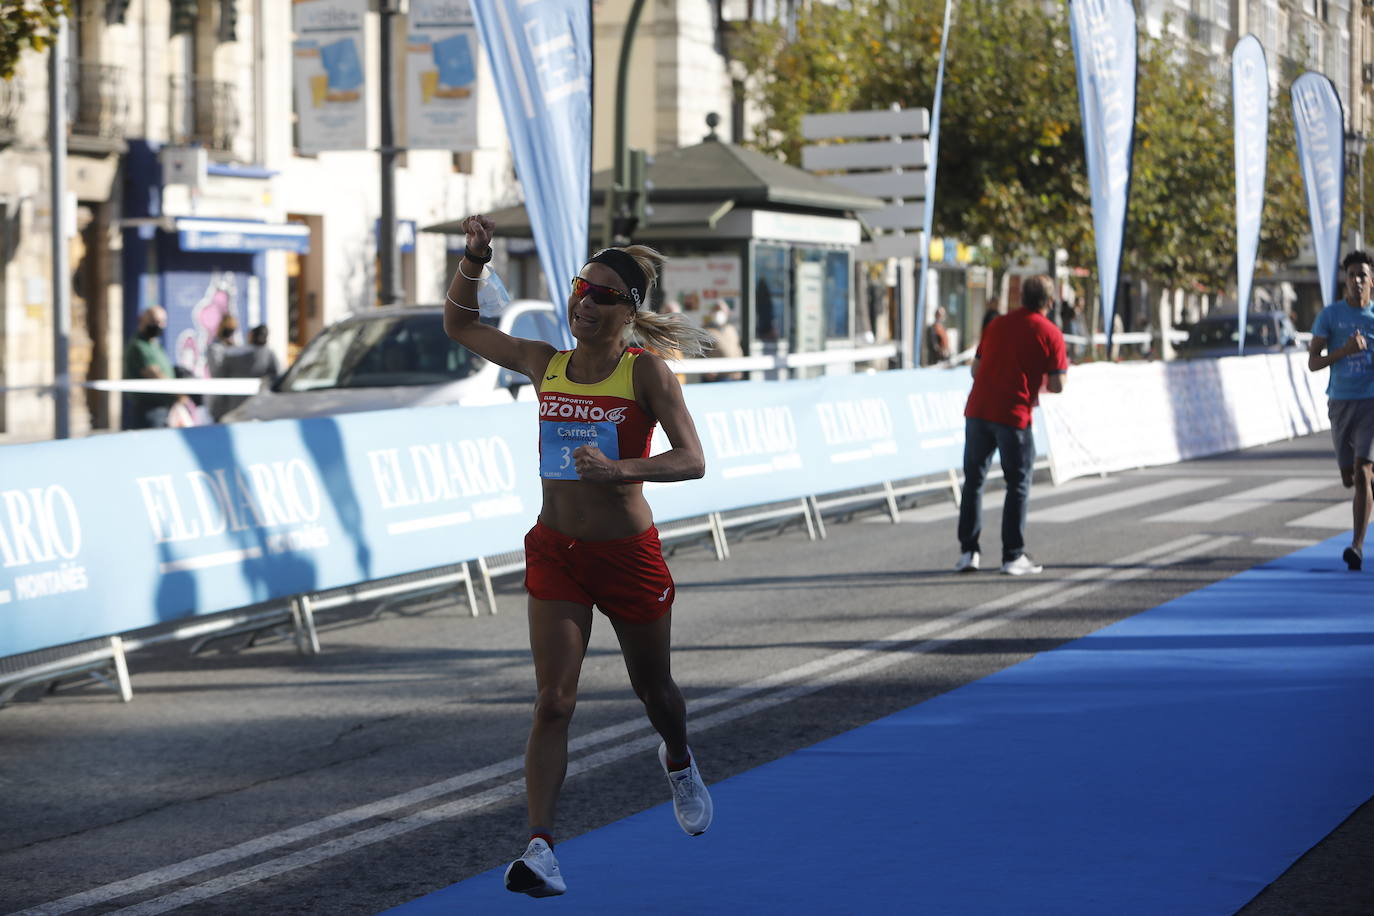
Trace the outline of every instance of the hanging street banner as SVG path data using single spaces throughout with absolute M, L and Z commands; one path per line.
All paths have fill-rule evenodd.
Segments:
M 567 328 L 565 299 L 560 293 L 587 258 L 590 190 L 591 83 L 592 63 L 590 5 L 583 0 L 475 0 L 473 7 L 478 30 L 488 54 L 514 154 L 516 168 L 550 295 L 564 319 L 561 323 L 566 346 L 573 345 Z
M 1268 73 L 1263 47 L 1255 35 L 1247 34 L 1234 46 L 1232 58 L 1235 182 L 1236 186 L 1237 274 L 1239 328 L 1245 328 L 1259 240 L 1266 174 L 1269 91 Z M 1245 333 L 1238 333 L 1238 354 L 1244 355 Z
M 367 149 L 367 92 L 365 66 L 368 51 L 364 26 L 369 0 L 293 0 L 293 77 L 299 133 L 298 150 L 307 154 L 333 150 Z
M 1343 110 L 1335 86 L 1327 77 L 1315 72 L 1305 72 L 1292 83 L 1291 92 L 1298 148 L 1298 157 L 1307 197 L 1318 276 L 1324 305 L 1336 301 L 1336 281 L 1339 269 L 1341 232 L 1343 220 L 1344 156 L 1344 125 Z
M 1135 12 L 1131 0 L 1070 0 L 1070 20 L 1090 187 L 1104 330 L 1110 347 L 1130 186 L 1136 102 L 1137 41 Z
M 413 149 L 474 150 L 477 146 L 477 36 L 469 0 L 410 0 L 406 49 L 406 145 Z

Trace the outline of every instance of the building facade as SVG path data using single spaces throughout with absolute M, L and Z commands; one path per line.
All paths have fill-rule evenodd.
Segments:
M 80 387 L 88 379 L 121 378 L 123 349 L 141 309 L 160 304 L 170 315 L 165 344 L 176 363 L 194 375 L 205 375 L 205 350 L 224 314 L 233 314 L 242 329 L 265 323 L 271 346 L 287 359 L 327 323 L 378 303 L 377 241 L 381 191 L 378 145 L 378 13 L 367 14 L 368 149 L 300 154 L 292 70 L 292 4 L 275 0 L 75 0 L 69 25 L 67 203 L 60 214 L 71 261 L 72 323 L 70 346 L 72 435 L 120 427 L 119 397 Z M 47 139 L 48 57 L 27 51 L 13 80 L 0 84 L 0 388 L 0 441 L 49 438 L 54 427 L 51 395 L 31 387 L 51 385 L 53 358 L 51 157 Z M 519 194 L 499 103 L 485 63 L 478 54 L 476 87 L 477 143 L 473 150 L 413 150 L 400 153 L 396 173 L 397 281 L 402 301 L 439 302 L 448 280 L 450 260 L 445 238 L 415 233 L 414 227 L 513 202 Z M 393 30 L 398 86 L 404 65 L 405 17 L 399 16 Z M 396 93 L 396 136 L 405 137 L 405 96 Z

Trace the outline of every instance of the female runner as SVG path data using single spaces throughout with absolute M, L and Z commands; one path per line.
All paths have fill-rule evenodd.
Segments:
M 608 617 L 618 638 L 631 683 L 661 741 L 657 756 L 671 786 L 677 823 L 690 835 L 702 834 L 712 821 L 712 802 L 688 745 L 685 702 L 670 672 L 670 625 L 675 592 L 642 483 L 700 478 L 705 470 L 702 447 L 679 383 L 659 352 L 703 353 L 710 337 L 678 316 L 652 312 L 648 300 L 664 257 L 649 247 L 607 248 L 593 255 L 573 280 L 566 311 L 575 348 L 560 352 L 546 342 L 512 337 L 478 320 L 478 279 L 491 254 L 494 223 L 480 214 L 464 220 L 467 248 L 448 292 L 444 321 L 448 336 L 484 358 L 530 377 L 538 392 L 542 507 L 525 543 L 529 629 L 537 693 L 525 757 L 529 842 L 524 854 L 505 870 L 506 888 L 538 897 L 561 894 L 567 889 L 552 848 L 555 807 L 566 774 L 568 733 L 595 607 Z M 662 424 L 672 448 L 649 457 L 654 424 Z M 646 347 L 628 346 L 635 338 Z

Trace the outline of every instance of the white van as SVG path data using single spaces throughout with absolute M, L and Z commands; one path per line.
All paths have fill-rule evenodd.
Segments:
M 450 339 L 444 331 L 442 306 L 383 307 L 341 320 L 319 332 L 280 378 L 224 415 L 221 422 L 308 418 L 362 411 L 447 404 L 480 405 L 504 403 L 534 397 L 527 377 L 488 362 Z M 534 300 L 515 300 L 494 320 L 483 318 L 512 336 L 543 340 L 561 347 L 560 320 L 551 303 Z

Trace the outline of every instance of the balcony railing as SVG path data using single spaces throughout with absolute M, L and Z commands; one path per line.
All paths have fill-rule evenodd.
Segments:
M 211 152 L 227 153 L 232 151 L 240 125 L 237 88 L 234 83 L 193 76 L 173 76 L 171 81 L 169 125 L 172 142 L 177 145 L 199 144 Z
M 73 60 L 70 65 L 68 102 L 71 133 L 78 135 L 117 140 L 125 138 L 129 107 L 124 67 L 81 60 Z

